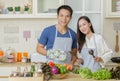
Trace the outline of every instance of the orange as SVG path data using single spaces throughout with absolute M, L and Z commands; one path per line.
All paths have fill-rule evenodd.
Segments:
M 62 65 L 65 66 L 67 68 L 68 65 L 66 64 Z
M 1 58 L 4 54 L 2 50 L 0 50 L 0 56 Z
M 69 64 L 66 69 L 69 71 L 71 70 L 71 66 Z

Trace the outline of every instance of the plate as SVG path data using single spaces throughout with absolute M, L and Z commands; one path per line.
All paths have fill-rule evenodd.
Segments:
M 51 77 L 54 79 L 62 79 L 66 77 L 68 75 L 66 74 L 56 74 Z
M 112 62 L 116 63 L 120 63 L 120 57 L 112 57 L 111 60 Z

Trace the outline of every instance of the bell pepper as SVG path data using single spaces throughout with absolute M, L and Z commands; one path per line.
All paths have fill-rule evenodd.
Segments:
M 67 70 L 65 66 L 61 66 L 60 69 L 60 74 L 64 74 L 68 71 Z

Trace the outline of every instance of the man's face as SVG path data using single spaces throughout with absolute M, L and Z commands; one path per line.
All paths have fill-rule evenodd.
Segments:
M 59 12 L 59 14 L 57 16 L 58 20 L 58 24 L 62 26 L 62 27 L 66 27 L 71 19 L 71 16 L 69 11 L 65 9 L 61 9 Z

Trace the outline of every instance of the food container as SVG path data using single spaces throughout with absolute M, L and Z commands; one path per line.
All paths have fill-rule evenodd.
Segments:
M 15 50 L 13 48 L 9 47 L 5 52 L 6 55 L 8 59 L 8 62 L 15 62 L 16 61 L 16 57 Z
M 8 62 L 10 63 L 14 62 L 14 56 L 12 54 L 8 56 Z

